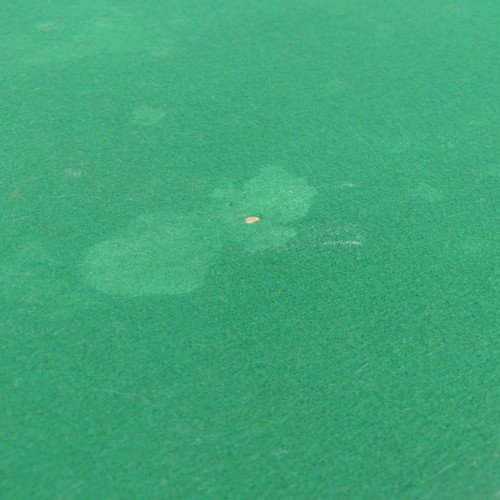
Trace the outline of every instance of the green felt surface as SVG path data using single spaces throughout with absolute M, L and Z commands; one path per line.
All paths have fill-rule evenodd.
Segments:
M 499 492 L 498 230 L 498 22 L 500 11 L 498 0 L 401 0 L 130 1 L 2 0 L 0 20 L 0 331 L 1 338 L 0 495 L 3 499 L 210 498 L 490 499 Z M 249 214 L 263 217 L 254 227 L 241 222 Z

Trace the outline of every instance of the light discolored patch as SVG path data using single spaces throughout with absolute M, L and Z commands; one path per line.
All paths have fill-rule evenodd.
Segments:
M 266 167 L 257 176 L 243 184 L 239 189 L 231 185 L 214 191 L 205 213 L 195 212 L 184 215 L 166 212 L 151 214 L 137 218 L 126 228 L 107 240 L 97 243 L 86 251 L 82 264 L 85 281 L 94 288 L 106 294 L 136 297 L 156 294 L 179 295 L 193 292 L 201 287 L 213 263 L 226 245 L 236 245 L 246 251 L 255 252 L 279 247 L 296 237 L 296 231 L 288 225 L 298 219 L 305 216 L 317 192 L 303 179 L 295 177 L 279 167 Z M 265 217 L 250 215 L 245 217 L 245 213 L 266 213 Z

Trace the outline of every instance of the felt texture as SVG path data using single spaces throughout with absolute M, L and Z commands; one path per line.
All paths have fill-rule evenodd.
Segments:
M 0 19 L 0 315 L 2 396 L 0 400 L 0 497 L 7 499 L 212 498 L 322 498 L 489 499 L 498 493 L 498 128 L 499 69 L 497 51 L 499 3 L 493 0 L 415 1 L 324 0 L 115 2 L 111 0 L 63 2 L 4 2 Z M 217 226 L 214 192 L 261 221 L 238 228 L 238 238 L 211 237 Z M 228 184 L 267 193 L 266 182 L 251 181 L 271 166 L 281 169 L 259 209 L 250 194 L 232 201 Z M 295 186 L 310 186 L 307 205 L 295 218 Z M 144 270 L 138 253 L 154 251 L 161 265 L 145 258 Z M 173 253 L 169 229 L 182 249 Z M 89 254 L 98 261 L 88 278 Z M 99 271 L 114 281 L 108 286 L 100 279 Z M 191 214 L 208 214 L 209 224 Z M 189 258 L 198 267 L 189 275 Z M 267 213 L 281 219 L 268 224 Z

